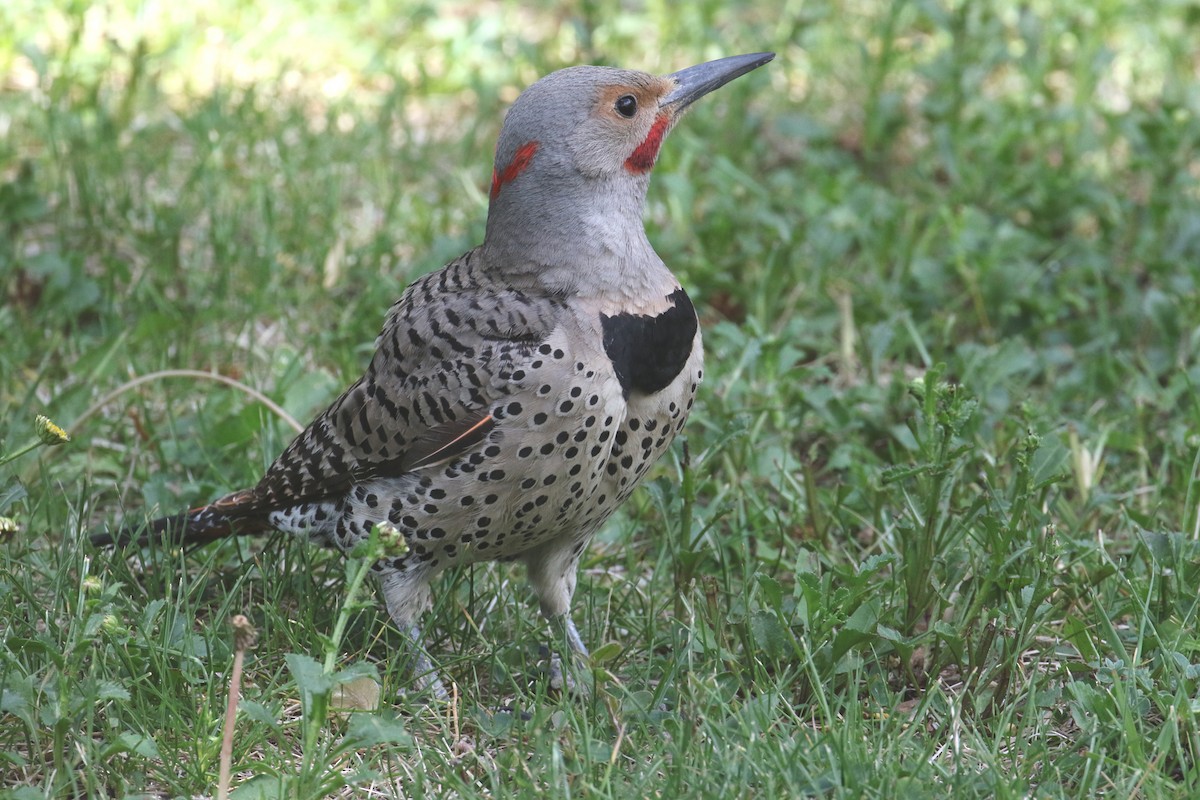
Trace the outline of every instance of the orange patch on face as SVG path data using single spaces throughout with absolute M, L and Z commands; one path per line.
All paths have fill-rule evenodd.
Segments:
M 493 170 L 492 182 L 490 192 L 490 198 L 495 200 L 504 185 L 512 181 L 527 169 L 539 147 L 539 143 L 535 141 L 530 141 L 518 147 L 512 159 L 503 170 Z
M 622 116 L 614 109 L 617 99 L 625 95 L 631 95 L 636 99 L 639 111 L 655 106 L 661 96 L 671 89 L 669 82 L 657 80 L 649 85 L 638 85 L 616 84 L 603 87 L 600 91 L 596 106 L 605 116 L 622 124 L 629 124 L 629 119 Z

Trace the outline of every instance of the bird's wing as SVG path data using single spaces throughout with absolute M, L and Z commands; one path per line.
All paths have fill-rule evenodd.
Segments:
M 377 344 L 377 350 L 366 374 L 309 425 L 274 462 L 252 493 L 258 512 L 336 497 L 361 481 L 401 474 L 453 458 L 482 442 L 499 422 L 491 412 L 496 402 L 519 387 L 513 376 L 554 329 L 563 306 L 547 298 L 530 296 L 494 284 L 478 267 L 478 250 L 413 283 L 391 310 Z

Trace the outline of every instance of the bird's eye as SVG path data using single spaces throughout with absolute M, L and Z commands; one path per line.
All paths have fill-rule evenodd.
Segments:
M 624 95 L 616 100 L 615 109 L 620 115 L 626 118 L 631 118 L 637 113 L 637 99 L 632 95 Z

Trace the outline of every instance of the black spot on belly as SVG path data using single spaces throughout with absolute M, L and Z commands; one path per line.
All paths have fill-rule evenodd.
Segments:
M 668 296 L 673 306 L 655 317 L 634 314 L 600 315 L 604 347 L 627 399 L 633 390 L 645 394 L 653 394 L 667 387 L 683 369 L 691 352 L 698 325 L 696 314 L 692 302 L 681 287 Z

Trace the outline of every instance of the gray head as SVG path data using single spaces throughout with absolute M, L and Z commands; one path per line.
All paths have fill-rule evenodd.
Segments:
M 503 270 L 514 278 L 523 274 L 548 289 L 560 293 L 606 289 L 602 284 L 624 280 L 623 273 L 649 258 L 660 264 L 648 244 L 641 219 L 650 173 L 666 135 L 694 100 L 773 59 L 772 52 L 722 58 L 661 77 L 630 70 L 591 66 L 567 68 L 541 79 L 523 92 L 508 112 L 497 145 L 484 250 L 489 267 Z

